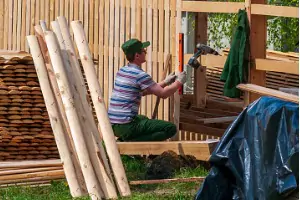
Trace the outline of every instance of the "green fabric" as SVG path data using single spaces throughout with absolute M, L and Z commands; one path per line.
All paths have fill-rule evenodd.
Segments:
M 147 117 L 140 115 L 139 115 L 134 118 L 132 122 L 125 124 L 113 124 L 112 126 L 115 136 L 119 137 L 120 142 L 121 141 L 163 141 L 175 135 L 177 131 L 176 132 L 176 127 L 173 123 L 161 120 L 148 119 Z
M 142 43 L 142 42 L 136 39 L 132 39 L 128 40 L 123 44 L 121 48 L 122 48 L 122 49 L 126 56 L 127 55 L 129 54 L 134 55 L 136 53 L 141 53 L 141 50 L 144 48 L 148 47 L 150 44 L 150 42 L 149 41 L 145 42 Z
M 240 97 L 241 91 L 235 87 L 239 84 L 247 81 L 248 74 L 249 52 L 249 32 L 250 34 L 249 24 L 247 16 L 247 12 L 244 10 L 239 10 L 238 17 L 238 26 L 235 32 L 234 37 L 232 41 L 230 51 L 223 69 L 220 80 L 225 82 L 224 87 L 224 96 L 230 97 L 232 98 L 236 98 Z

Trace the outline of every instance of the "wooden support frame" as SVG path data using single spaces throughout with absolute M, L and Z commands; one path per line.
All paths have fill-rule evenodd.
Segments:
M 196 159 L 206 161 L 209 159 L 211 154 L 216 146 L 218 142 L 218 140 L 213 140 L 211 141 L 181 141 L 159 142 L 117 142 L 120 154 L 131 155 L 159 155 L 166 151 L 170 151 L 169 150 L 173 151 L 179 155 L 192 155 L 196 157 Z

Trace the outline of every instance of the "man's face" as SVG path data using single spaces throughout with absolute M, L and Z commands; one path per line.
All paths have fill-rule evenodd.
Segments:
M 135 59 L 138 63 L 142 64 L 142 63 L 146 62 L 146 56 L 147 52 L 146 49 L 142 49 L 141 52 L 142 53 L 136 53 L 135 55 Z

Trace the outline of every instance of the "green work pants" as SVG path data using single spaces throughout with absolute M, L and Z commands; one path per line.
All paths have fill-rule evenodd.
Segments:
M 177 131 L 176 127 L 173 123 L 161 120 L 149 119 L 146 116 L 138 115 L 129 123 L 125 124 L 113 124 L 112 126 L 115 136 L 119 137 L 120 142 L 121 141 L 163 141 L 175 135 Z

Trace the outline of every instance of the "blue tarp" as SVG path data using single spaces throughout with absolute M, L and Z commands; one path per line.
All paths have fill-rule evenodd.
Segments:
M 208 175 L 196 195 L 196 200 L 227 200 L 231 199 L 240 200 L 272 200 L 283 199 L 283 197 L 298 188 L 299 160 L 299 108 L 298 104 L 293 103 L 270 97 L 262 97 L 249 105 L 227 129 L 213 153 L 209 161 L 212 167 Z

